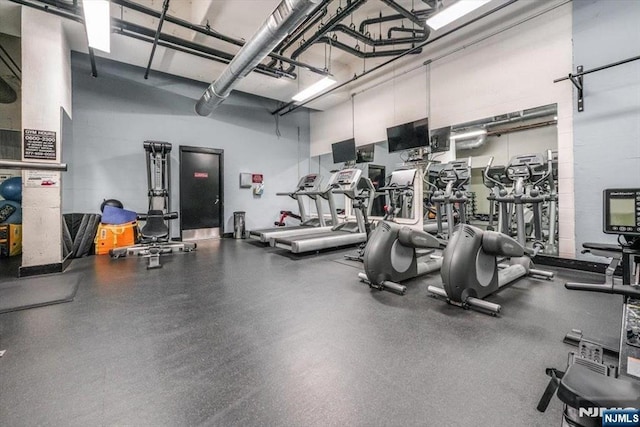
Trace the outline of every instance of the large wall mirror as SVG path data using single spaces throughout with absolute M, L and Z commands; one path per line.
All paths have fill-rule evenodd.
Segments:
M 492 228 L 498 230 L 498 218 L 499 206 L 488 198 L 492 194 L 498 194 L 503 189 L 508 192 L 513 191 L 514 182 L 508 179 L 507 171 L 511 165 L 527 164 L 530 177 L 524 180 L 527 192 L 536 186 L 540 193 L 541 203 L 524 203 L 525 229 L 528 245 L 540 245 L 540 254 L 558 255 L 557 184 L 557 148 L 558 144 L 557 127 L 557 104 L 551 104 L 525 110 L 507 113 L 466 123 L 451 125 L 451 135 L 472 135 L 475 130 L 478 135 L 455 140 L 456 158 L 471 158 L 472 168 L 471 179 L 467 189 L 471 198 L 468 209 L 469 223 L 484 228 Z M 508 224 L 503 226 L 513 235 L 516 231 L 515 214 L 510 210 Z M 502 185 L 485 178 L 485 170 L 493 158 L 491 172 L 502 176 L 495 176 Z
M 455 159 L 471 159 L 471 178 L 464 188 L 469 198 L 466 208 L 467 222 L 478 227 L 499 230 L 498 217 L 499 207 L 487 198 L 492 194 L 498 194 L 501 188 L 509 192 L 514 188 L 505 173 L 510 164 L 530 162 L 531 178 L 524 181 L 528 191 L 536 186 L 545 200 L 538 205 L 530 203 L 524 204 L 525 230 L 528 246 L 539 245 L 541 254 L 554 256 L 558 255 L 557 184 L 557 104 L 551 104 L 479 119 L 464 123 L 454 123 L 446 127 L 451 139 L 451 147 L 455 146 Z M 393 171 L 403 166 L 405 154 L 401 152 L 389 153 L 387 141 L 381 141 L 373 144 L 374 154 L 372 162 L 356 164 L 372 179 L 383 170 L 387 178 Z M 310 171 L 319 173 L 328 179 L 332 170 L 340 168 L 343 164 L 334 164 L 331 152 L 320 156 L 312 157 Z M 512 208 L 508 213 L 509 219 L 500 224 L 504 230 L 514 235 L 517 230 L 515 212 Z M 386 197 L 381 191 L 372 210 L 373 217 L 382 217 Z M 430 157 L 433 162 L 429 169 L 437 172 L 447 155 L 451 157 L 451 153 L 435 153 Z M 491 158 L 494 177 L 503 183 L 499 189 L 495 183 L 485 179 L 485 170 Z M 344 208 L 344 198 L 336 198 L 337 208 Z M 429 203 L 429 186 L 425 185 L 425 205 Z M 425 209 L 425 225 L 434 220 L 428 217 L 429 210 Z M 502 176 L 495 175 L 502 169 Z M 540 226 L 537 231 L 538 216 Z

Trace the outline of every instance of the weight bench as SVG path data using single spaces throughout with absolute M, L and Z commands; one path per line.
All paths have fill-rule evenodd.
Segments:
M 160 268 L 160 255 L 175 252 L 189 252 L 196 249 L 196 243 L 190 242 L 170 242 L 169 229 L 166 221 L 178 218 L 177 212 L 164 214 L 161 210 L 151 210 L 146 214 L 139 214 L 137 219 L 147 221 L 140 231 L 141 235 L 140 243 L 133 246 L 118 248 L 109 251 L 111 258 L 115 259 L 129 255 L 135 255 L 147 257 L 148 259 L 147 269 Z

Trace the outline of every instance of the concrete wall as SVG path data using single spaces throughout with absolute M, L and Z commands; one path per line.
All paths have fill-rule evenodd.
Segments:
M 70 50 L 59 18 L 27 7 L 22 7 L 22 112 L 22 129 L 35 129 L 57 132 L 57 157 L 54 163 L 61 161 L 61 107 L 71 113 L 71 91 Z M 23 188 L 23 248 L 22 267 L 37 266 L 60 263 L 62 258 L 61 235 L 61 187 L 56 187 Z
M 172 143 L 172 208 L 179 211 L 179 146 L 184 145 L 224 149 L 225 197 L 225 232 L 232 232 L 233 211 L 247 211 L 247 228 L 270 227 L 281 209 L 297 210 L 297 204 L 287 197 L 276 196 L 276 192 L 292 191 L 300 177 L 309 171 L 309 113 L 303 110 L 279 119 L 278 125 L 270 112 L 276 108 L 275 101 L 236 92 L 210 117 L 205 118 L 195 115 L 194 104 L 205 89 L 206 84 L 152 72 L 148 81 L 143 80 L 144 69 L 105 60 L 98 60 L 99 78 L 90 77 L 88 56 L 74 53 L 72 57 L 73 81 L 73 144 L 64 147 L 69 161 L 74 167 L 65 183 L 65 192 L 73 193 L 73 200 L 65 201 L 64 212 L 98 212 L 101 201 L 106 198 L 120 199 L 127 208 L 141 213 L 147 210 L 147 190 L 145 156 L 142 143 L 146 140 L 158 140 Z M 239 176 L 241 172 L 264 174 L 265 190 L 263 197 L 254 197 L 250 189 L 239 189 Z
M 616 237 L 602 234 L 602 190 L 606 188 L 627 187 L 640 187 L 640 60 L 584 76 L 584 112 L 574 112 L 573 119 L 575 174 L 575 195 L 576 205 L 583 214 L 576 216 L 577 253 L 579 253 L 581 243 L 587 241 L 616 241 Z M 636 56 L 640 45 L 640 2 L 621 0 L 583 0 L 573 2 L 573 19 L 574 67 L 581 65 L 589 69 Z M 571 82 L 565 81 L 565 85 L 572 86 Z

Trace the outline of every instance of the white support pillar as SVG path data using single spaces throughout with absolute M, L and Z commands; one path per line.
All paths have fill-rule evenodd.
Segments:
M 22 11 L 22 102 L 23 160 L 56 163 L 61 163 L 61 106 L 71 115 L 71 86 L 70 51 L 61 23 L 61 18 L 23 6 Z M 56 171 L 52 180 L 55 184 L 50 186 L 32 187 L 25 183 L 30 172 L 23 170 L 23 254 L 20 272 L 21 276 L 62 271 L 61 181 L 62 173 Z M 56 132 L 55 159 L 47 160 L 35 160 L 24 155 L 24 129 Z

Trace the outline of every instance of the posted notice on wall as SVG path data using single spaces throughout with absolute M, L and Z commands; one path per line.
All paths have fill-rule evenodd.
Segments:
M 25 173 L 24 186 L 33 188 L 34 187 L 51 188 L 56 187 L 60 187 L 60 172 L 54 171 L 47 171 L 25 170 L 24 173 Z
M 23 146 L 24 156 L 25 159 L 56 160 L 56 132 L 52 131 L 48 131 L 31 129 L 24 129 L 24 142 Z

